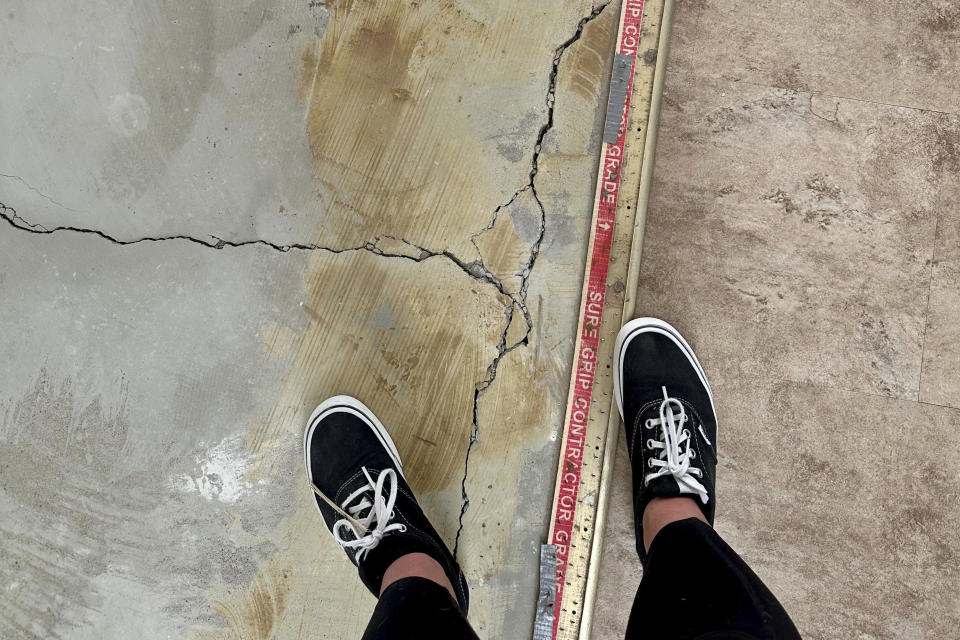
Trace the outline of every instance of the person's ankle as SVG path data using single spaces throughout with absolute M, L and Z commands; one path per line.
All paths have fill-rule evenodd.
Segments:
M 694 498 L 683 496 L 675 497 L 660 497 L 652 499 L 646 506 L 642 515 L 643 537 L 644 548 L 648 553 L 651 543 L 662 528 L 673 522 L 691 518 L 695 518 L 709 524 L 703 513 Z
M 445 588 L 459 604 L 455 591 L 441 565 L 429 555 L 422 553 L 408 553 L 398 558 L 389 565 L 384 574 L 381 584 L 380 595 L 393 583 L 405 578 L 418 577 L 427 579 Z

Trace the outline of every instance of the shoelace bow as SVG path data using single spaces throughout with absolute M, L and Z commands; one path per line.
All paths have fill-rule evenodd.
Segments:
M 357 549 L 356 560 L 360 561 L 377 546 L 385 534 L 393 531 L 406 532 L 406 525 L 390 522 L 394 517 L 394 507 L 398 490 L 396 472 L 392 469 L 383 470 L 375 482 L 366 468 L 362 466 L 362 471 L 368 483 L 360 487 L 348 496 L 339 506 L 313 485 L 313 491 L 345 518 L 335 521 L 332 531 L 335 539 L 344 549 Z M 341 530 L 354 535 L 349 539 L 341 536 Z M 384 490 L 388 480 L 392 481 L 387 489 L 388 497 L 384 499 Z
M 664 398 L 660 405 L 659 411 L 660 419 L 650 418 L 645 421 L 645 426 L 652 429 L 660 426 L 663 440 L 647 439 L 647 448 L 662 450 L 657 457 L 649 457 L 646 464 L 657 470 L 645 475 L 645 483 L 666 475 L 672 475 L 680 487 L 681 493 L 696 493 L 705 505 L 709 499 L 706 488 L 696 479 L 702 476 L 701 469 L 690 464 L 696 457 L 696 453 L 691 448 L 691 432 L 682 426 L 690 420 L 686 413 L 684 405 L 677 399 L 669 396 L 664 385 L 662 389 Z M 701 426 L 699 431 L 707 443 L 711 444 Z M 675 406 L 680 412 L 674 411 Z

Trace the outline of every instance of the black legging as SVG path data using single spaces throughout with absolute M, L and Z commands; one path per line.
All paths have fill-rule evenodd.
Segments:
M 785 610 L 757 576 L 711 527 L 699 520 L 691 518 L 666 525 L 655 537 L 648 553 L 642 579 L 635 598 L 626 634 L 627 640 L 646 638 L 668 638 L 672 640 L 763 640 L 800 639 L 799 634 Z M 446 589 L 424 578 L 407 578 L 396 582 L 384 591 L 364 635 L 363 640 L 421 640 L 429 638 L 473 639 L 477 638 Z

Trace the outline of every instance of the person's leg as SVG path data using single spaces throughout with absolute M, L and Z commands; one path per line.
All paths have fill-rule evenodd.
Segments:
M 652 541 L 662 528 L 673 522 L 689 518 L 695 518 L 708 523 L 699 507 L 692 499 L 685 497 L 661 497 L 652 499 L 647 505 L 642 515 L 643 533 L 643 545 L 645 549 L 649 550 Z
M 441 565 L 431 557 L 423 553 L 409 553 L 395 560 L 387 569 L 384 574 L 380 590 L 380 596 L 393 583 L 406 578 L 417 577 L 427 579 L 445 588 L 456 601 L 457 596 Z
M 615 394 L 625 425 L 628 450 L 632 466 L 637 551 L 644 564 L 643 577 L 635 599 L 626 636 L 628 640 L 649 637 L 667 637 L 677 640 L 740 640 L 795 639 L 800 637 L 787 613 L 761 581 L 712 528 L 715 509 L 715 475 L 717 459 L 717 424 L 711 391 L 702 368 L 693 351 L 673 327 L 659 319 L 643 318 L 629 322 L 620 332 L 615 349 Z
M 449 590 L 430 579 L 419 577 L 406 577 L 395 581 L 384 589 L 364 634 L 362 640 L 422 640 L 436 638 L 443 638 L 476 640 L 477 636 L 471 628 L 457 602 Z
M 664 636 L 680 639 L 796 639 L 800 637 L 786 611 L 760 579 L 702 518 L 687 518 L 668 523 L 655 534 L 649 547 L 642 579 L 636 595 L 626 635 L 627 639 Z
M 421 509 L 404 477 L 396 448 L 382 424 L 370 410 L 357 399 L 338 395 L 322 403 L 311 416 L 304 437 L 304 448 L 307 476 L 324 523 L 358 570 L 362 582 L 379 600 L 363 638 L 367 640 L 409 640 L 439 637 L 470 640 L 476 638 L 466 619 L 469 597 L 466 581 L 455 560 Z

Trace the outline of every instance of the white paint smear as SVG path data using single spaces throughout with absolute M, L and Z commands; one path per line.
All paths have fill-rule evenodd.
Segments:
M 204 498 L 230 504 L 234 503 L 252 488 L 253 484 L 245 479 L 246 473 L 252 463 L 252 456 L 244 447 L 242 440 L 239 436 L 233 436 L 222 441 L 195 458 L 199 472 L 192 475 L 184 474 L 172 479 L 171 483 L 174 488 L 185 493 L 198 493 Z

